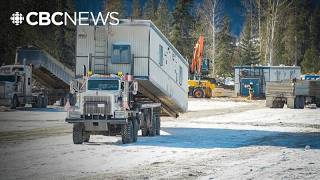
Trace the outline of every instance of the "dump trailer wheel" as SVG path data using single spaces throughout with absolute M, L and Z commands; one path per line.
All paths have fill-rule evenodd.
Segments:
M 82 144 L 84 141 L 84 124 L 82 123 L 74 123 L 73 126 L 73 140 L 74 144 Z
M 133 142 L 137 142 L 138 133 L 139 127 L 139 126 L 138 122 L 136 118 L 134 118 L 133 121 L 133 131 L 134 129 L 133 134 L 133 138 L 132 136 Z
M 16 109 L 16 108 L 18 105 L 18 99 L 16 95 L 14 95 L 12 99 L 11 105 L 11 109 Z
M 128 123 L 121 126 L 121 130 L 122 142 L 123 144 L 127 144 L 133 142 L 133 134 L 134 128 L 133 130 L 133 125 L 132 121 L 128 121 Z
M 203 89 L 198 88 L 194 90 L 193 95 L 195 98 L 203 98 L 204 97 L 204 93 Z

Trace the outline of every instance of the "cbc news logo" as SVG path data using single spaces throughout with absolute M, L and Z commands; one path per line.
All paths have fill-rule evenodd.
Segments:
M 21 24 L 22 24 L 23 20 L 24 20 L 24 16 L 20 13 L 18 12 L 16 12 L 12 14 L 10 18 L 11 22 L 15 25 L 17 26 Z
M 19 12 L 15 12 L 11 15 L 10 19 L 13 24 L 17 26 L 18 26 L 23 23 L 24 19 L 28 25 L 35 26 L 47 26 L 51 24 L 58 26 L 65 25 L 69 24 L 70 23 L 74 25 L 89 25 L 89 22 L 94 22 L 92 23 L 96 26 L 99 24 L 105 25 L 107 24 L 114 25 L 118 25 L 120 21 L 117 17 L 120 14 L 117 12 L 107 12 L 103 13 L 99 12 L 96 16 L 93 12 L 75 12 L 71 13 L 65 12 L 55 12 L 51 13 L 47 12 L 31 12 L 27 13 L 25 17 Z

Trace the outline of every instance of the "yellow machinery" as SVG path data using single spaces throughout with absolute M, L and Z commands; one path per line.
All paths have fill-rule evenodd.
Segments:
M 207 74 L 208 73 L 209 65 L 209 61 L 208 59 L 202 60 L 204 43 L 204 36 L 200 35 L 199 39 L 194 48 L 194 54 L 192 62 L 190 69 L 190 73 L 193 74 L 193 80 L 188 80 L 189 93 L 189 96 L 197 98 L 204 98 L 204 97 L 208 98 L 212 97 L 212 93 L 215 88 L 215 83 L 216 83 L 214 78 L 205 78 L 201 77 L 205 74 L 205 70 Z
M 211 80 L 188 80 L 189 92 L 189 96 L 191 96 L 197 98 L 201 98 L 205 97 L 206 98 L 210 98 L 212 97 L 212 93 L 215 88 L 215 83 L 210 81 Z

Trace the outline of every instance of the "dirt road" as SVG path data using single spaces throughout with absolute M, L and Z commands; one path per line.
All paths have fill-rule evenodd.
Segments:
M 301 110 L 281 109 L 265 109 L 263 101 L 245 102 L 236 102 L 224 99 L 202 100 L 191 99 L 189 105 L 190 111 L 177 119 L 163 118 L 161 136 L 155 137 L 139 137 L 138 142 L 134 144 L 122 145 L 120 137 L 91 136 L 90 142 L 82 145 L 72 145 L 71 126 L 63 121 L 66 113 L 54 108 L 47 110 L 0 112 L 0 179 L 168 179 L 291 179 L 320 179 L 320 109 L 305 109 Z

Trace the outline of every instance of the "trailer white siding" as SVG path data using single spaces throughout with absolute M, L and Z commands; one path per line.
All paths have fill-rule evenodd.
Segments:
M 125 20 L 116 26 L 78 26 L 77 31 L 77 60 L 76 75 L 83 75 L 83 66 L 89 67 L 89 63 L 88 58 L 90 53 L 92 56 L 92 65 L 94 73 L 114 74 L 120 71 L 124 73 L 133 74 L 135 78 L 140 80 L 141 84 L 154 93 L 154 96 L 161 100 L 163 104 L 169 107 L 176 112 L 185 112 L 187 109 L 187 97 L 188 87 L 187 83 L 188 73 L 188 63 L 156 27 L 150 21 L 140 20 L 129 21 Z M 115 46 L 124 47 L 129 46 L 130 51 L 131 61 L 118 63 L 112 61 L 112 56 L 119 52 L 114 49 Z

